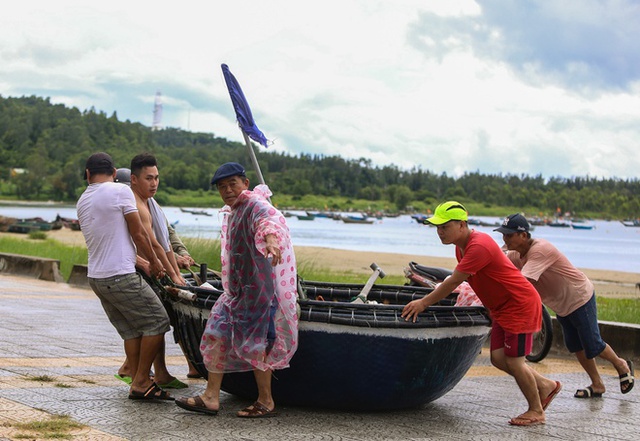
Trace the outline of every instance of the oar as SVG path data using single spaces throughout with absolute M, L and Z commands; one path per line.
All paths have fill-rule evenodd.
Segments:
M 351 303 L 366 303 L 368 294 L 373 286 L 378 277 L 383 278 L 387 275 L 384 272 L 376 263 L 371 263 L 370 268 L 374 271 L 371 275 L 365 285 L 361 291 Z

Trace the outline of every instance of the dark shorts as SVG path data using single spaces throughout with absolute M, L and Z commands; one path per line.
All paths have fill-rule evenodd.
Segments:
M 562 327 L 565 344 L 570 353 L 575 353 L 584 350 L 587 358 L 592 359 L 599 355 L 606 348 L 606 344 L 603 340 L 600 334 L 597 317 L 597 310 L 595 293 L 588 302 L 573 312 L 565 317 L 557 315 L 557 319 Z
M 147 336 L 162 335 L 170 329 L 168 315 L 158 296 L 137 272 L 101 279 L 89 278 L 89 284 L 100 300 L 107 316 L 121 337 L 126 340 Z
M 490 350 L 492 351 L 503 348 L 505 356 L 514 358 L 527 356 L 532 351 L 533 345 L 533 334 L 531 333 L 514 334 L 504 330 L 497 322 L 493 321 L 490 339 Z

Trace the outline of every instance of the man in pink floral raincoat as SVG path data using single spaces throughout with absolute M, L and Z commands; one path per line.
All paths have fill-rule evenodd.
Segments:
M 272 370 L 287 368 L 298 344 L 298 326 L 296 310 L 297 286 L 296 262 L 285 218 L 267 199 L 272 194 L 266 185 L 259 185 L 251 192 L 244 168 L 239 163 L 225 163 L 217 170 L 212 179 L 226 205 L 222 208 L 221 250 L 223 293 L 212 309 L 203 334 L 200 347 L 204 363 L 209 372 L 206 391 L 200 396 L 182 398 L 176 401 L 177 406 L 188 410 L 216 415 L 220 407 L 219 397 L 223 373 L 253 371 L 258 388 L 258 398 L 253 404 L 237 413 L 239 417 L 251 418 L 275 416 L 275 405 L 271 392 Z

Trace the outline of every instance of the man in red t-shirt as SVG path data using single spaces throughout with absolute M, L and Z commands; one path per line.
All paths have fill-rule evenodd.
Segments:
M 493 365 L 514 377 L 528 404 L 528 410 L 508 422 L 513 425 L 526 426 L 545 423 L 545 410 L 561 389 L 561 383 L 545 378 L 525 363 L 525 357 L 532 350 L 532 334 L 541 328 L 542 303 L 536 290 L 505 255 L 498 245 L 489 235 L 469 229 L 467 212 L 463 205 L 455 201 L 449 201 L 437 206 L 433 216 L 424 221 L 437 226 L 437 232 L 442 244 L 456 244 L 456 256 L 458 263 L 452 275 L 428 295 L 408 303 L 401 314 L 406 319 L 416 321 L 418 314 L 448 295 L 462 282 L 467 281 L 492 316 L 491 348 L 491 360 Z

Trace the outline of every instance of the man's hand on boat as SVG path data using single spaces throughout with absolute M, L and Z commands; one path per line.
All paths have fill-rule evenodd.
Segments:
M 431 305 L 429 301 L 430 296 L 426 296 L 421 299 L 414 300 L 404 306 L 401 316 L 407 321 L 411 320 L 414 322 L 416 322 L 418 315 Z
M 414 300 L 406 305 L 403 309 L 401 316 L 407 321 L 411 320 L 416 323 L 418 315 L 430 306 L 435 304 L 447 296 L 457 288 L 459 284 L 466 280 L 471 275 L 455 270 L 450 277 L 448 277 L 429 294 L 420 299 Z

